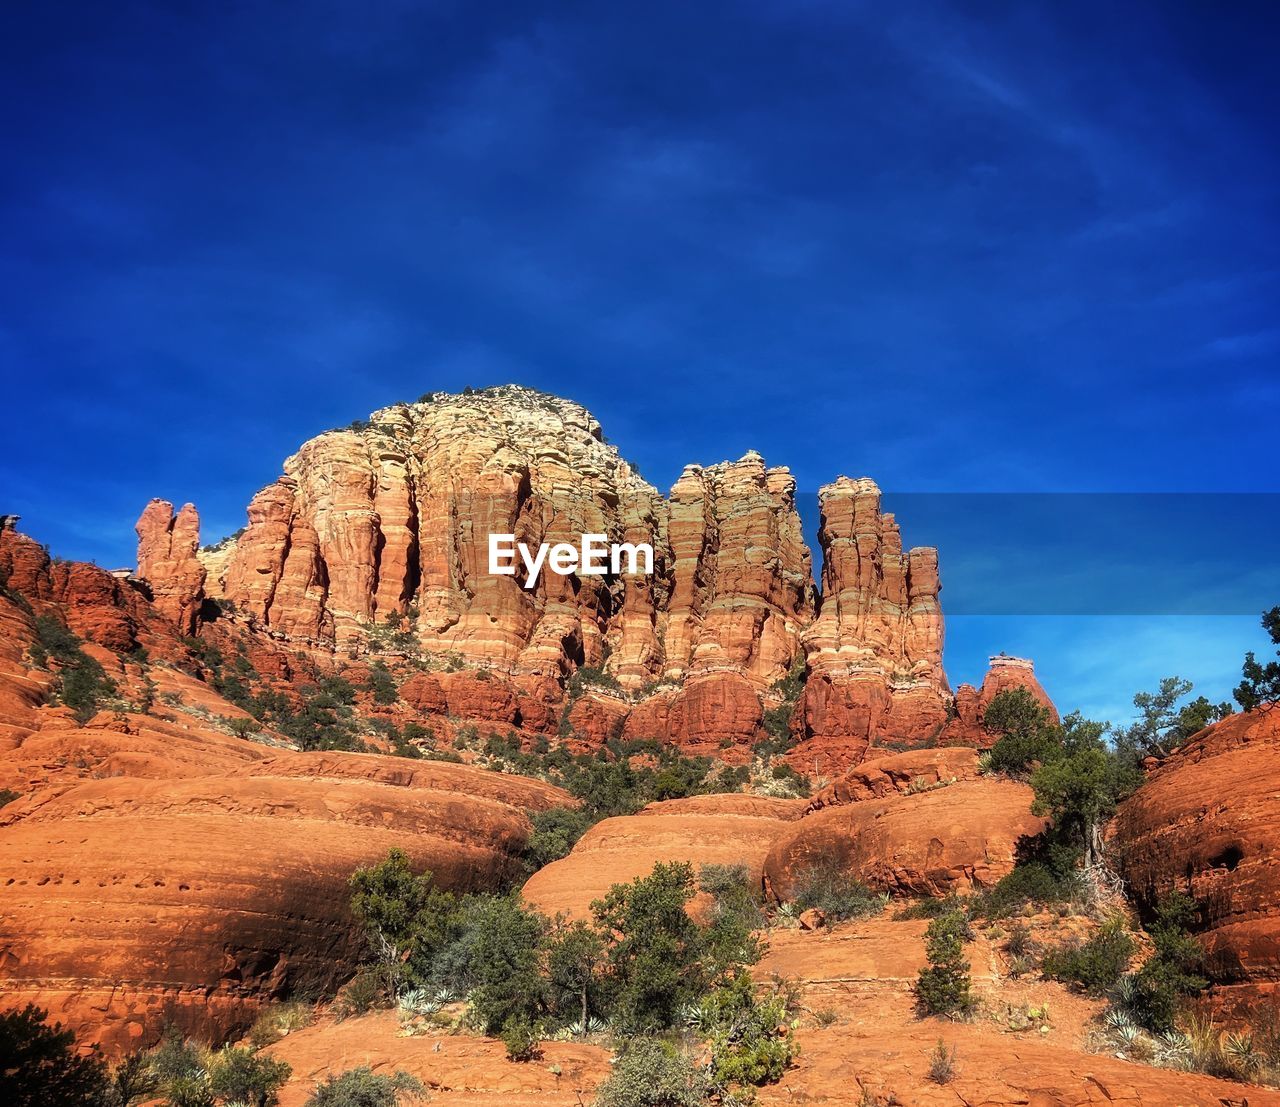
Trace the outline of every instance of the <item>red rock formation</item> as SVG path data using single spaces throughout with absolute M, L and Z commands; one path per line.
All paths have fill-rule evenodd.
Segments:
M 872 741 L 916 744 L 938 736 L 946 724 L 951 696 L 941 662 L 943 635 L 937 556 L 935 549 L 902 550 L 900 531 L 892 515 L 881 513 L 879 488 L 867 478 L 855 481 L 843 477 L 819 491 L 822 514 L 819 536 L 824 553 L 822 598 L 815 621 L 804 633 L 809 679 L 794 719 L 801 745 L 793 754 L 794 763 L 804 764 L 815 754 L 826 752 L 831 761 L 827 772 L 858 763 Z
M 770 689 L 804 654 L 810 679 L 792 720 L 799 743 L 788 759 L 803 772 L 830 775 L 860 761 L 871 747 L 903 748 L 938 742 L 953 715 L 953 699 L 941 666 L 942 635 L 937 557 L 932 549 L 904 551 L 894 516 L 881 513 L 879 491 L 871 481 L 842 478 L 822 489 L 823 600 L 818 607 L 792 476 L 751 453 L 735 462 L 687 467 L 665 501 L 604 443 L 599 423 L 580 406 L 523 388 L 506 387 L 459 396 L 435 394 L 374 413 L 368 424 L 319 435 L 286 461 L 284 475 L 253 498 L 244 534 L 201 556 L 210 566 L 209 592 L 228 598 L 257 625 L 309 649 L 339 647 L 351 656 L 407 627 L 428 654 L 461 656 L 471 670 L 487 667 L 514 692 L 515 710 L 470 686 L 449 699 L 448 712 L 546 735 L 556 731 L 564 711 L 564 679 L 578 666 L 604 667 L 633 701 L 624 729 L 628 736 L 673 739 L 687 749 L 743 760 L 759 736 L 764 704 L 776 702 Z M 653 575 L 564 577 L 544 570 L 535 587 L 488 571 L 488 535 L 509 532 L 530 545 L 577 540 L 586 532 L 654 547 Z M 591 699 L 572 709 L 586 747 L 617 726 L 617 704 Z M 948 741 L 980 741 L 967 691 Z M 661 691 L 635 703 L 659 677 Z
M 1201 907 L 1196 927 L 1208 955 L 1209 974 L 1214 983 L 1213 1000 L 1229 1020 L 1280 995 L 1280 880 L 1275 865 L 1280 843 L 1280 706 L 1232 716 L 1199 733 L 1154 770 L 1141 788 L 1122 805 L 1109 830 L 1110 854 L 1136 896 L 1149 907 L 1172 890 L 1191 895 Z
M 707 864 L 744 864 L 753 882 L 760 877 L 762 864 L 771 844 L 786 827 L 795 809 L 784 801 L 763 805 L 758 798 L 736 794 L 658 803 L 636 815 L 608 819 L 595 825 L 582 837 L 569 856 L 540 870 L 526 883 L 522 894 L 529 903 L 551 916 L 562 911 L 576 918 L 589 917 L 591 901 L 601 898 L 614 883 L 624 883 L 649 874 L 657 862 L 688 861 L 696 869 Z
M 147 504 L 135 527 L 138 537 L 137 573 L 150 587 L 156 609 L 175 623 L 183 635 L 194 635 L 204 592 L 205 568 L 196 555 L 199 545 L 199 517 L 194 505 L 187 503 L 175 516 L 172 503 L 154 498 Z
M 1055 707 L 1035 676 L 1034 663 L 1030 660 L 1001 654 L 990 657 L 989 669 L 979 690 L 968 684 L 962 684 L 956 691 L 954 716 L 948 723 L 943 733 L 943 740 L 955 744 L 961 743 L 979 748 L 989 748 L 998 737 L 984 730 L 983 719 L 986 710 L 997 694 L 1018 688 L 1024 688 L 1049 710 L 1055 721 L 1058 717 Z
M 829 802 L 841 794 L 840 786 L 828 791 L 825 804 L 789 826 L 770 851 L 764 873 L 772 895 L 782 902 L 792 898 L 805 869 L 834 864 L 872 887 L 901 895 L 935 895 L 993 885 L 1013 868 L 1018 839 L 1039 833 L 1045 823 L 1031 814 L 1032 792 L 1027 785 L 1007 780 L 969 777 L 916 791 L 887 791 L 883 798 Z M 868 788 L 865 765 L 859 777 L 844 786 L 844 793 L 853 798 Z
M 8 582 L 8 588 L 23 595 L 31 603 L 57 608 L 58 613 L 72 631 L 79 636 L 118 652 L 127 652 L 137 647 L 139 626 L 147 618 L 148 606 L 139 594 L 105 570 L 80 562 L 52 561 L 44 548 L 28 537 L 10 529 L 0 530 L 0 573 Z
M 625 720 L 624 735 L 627 740 L 653 738 L 674 742 L 692 756 L 717 756 L 733 764 L 748 759 L 750 746 L 759 735 L 762 717 L 761 701 L 756 689 L 745 676 L 726 672 L 691 679 L 678 689 L 661 691 L 636 705 Z
M 153 1042 L 167 1020 L 194 1034 L 222 1036 L 245 1026 L 261 1003 L 291 988 L 332 990 L 353 963 L 359 937 L 347 909 L 347 879 L 354 868 L 399 847 L 449 889 L 489 889 L 508 873 L 531 828 L 524 812 L 572 802 L 569 796 L 547 785 L 460 766 L 363 755 L 291 754 L 264 758 L 265 747 L 241 743 L 253 756 L 229 772 L 225 758 L 234 739 L 223 739 L 206 763 L 212 774 L 160 779 L 126 776 L 87 780 L 0 810 L 0 882 L 7 890 L 0 918 L 0 974 L 6 1007 L 35 998 L 58 1018 L 114 1051 Z
M 728 670 L 741 674 L 761 688 L 786 675 L 798 651 L 800 633 L 813 616 L 814 600 L 810 556 L 795 503 L 795 482 L 786 468 L 767 469 L 760 455 L 751 452 L 736 462 L 706 467 L 688 466 L 670 492 L 668 534 L 672 552 L 672 586 L 664 638 L 664 676 L 671 680 Z

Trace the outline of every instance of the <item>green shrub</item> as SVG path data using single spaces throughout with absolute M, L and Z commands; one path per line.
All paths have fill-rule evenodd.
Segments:
M 706 936 L 685 910 L 695 891 L 692 866 L 681 862 L 656 864 L 651 874 L 627 884 L 613 886 L 604 898 L 591 904 L 596 927 L 604 934 L 617 936 L 608 949 L 606 982 L 615 1024 L 624 1031 L 633 1033 L 675 1026 L 680 1009 L 703 994 L 706 989 L 705 971 L 701 961 Z
M 0 808 L 19 799 L 21 794 L 18 792 L 7 788 L 5 789 L 0 789 Z
M 624 1051 L 618 1054 L 609 1077 L 596 1091 L 595 1107 L 704 1107 L 712 1089 L 706 1076 L 693 1058 L 666 1042 L 650 1038 L 638 1038 L 628 1043 Z
M 101 665 L 82 650 L 80 639 L 53 616 L 45 615 L 35 619 L 36 641 L 30 650 L 33 661 L 43 667 L 51 657 L 57 662 L 58 693 L 62 703 L 71 708 L 80 722 L 87 722 L 97 710 L 102 700 L 115 692 L 116 686 L 107 676 Z
M 1045 953 L 1042 960 L 1042 972 L 1049 978 L 1073 984 L 1090 995 L 1103 996 L 1113 988 L 1125 973 L 1129 962 L 1136 951 L 1136 945 L 1129 933 L 1123 918 L 1116 917 L 1107 921 L 1093 937 L 1084 943 L 1071 943 Z
M 44 1011 L 28 1003 L 23 1009 L 0 1013 L 0 1102 L 10 1107 L 100 1107 L 108 1093 L 106 1068 L 96 1051 L 87 1056 L 78 1055 L 74 1033 L 57 1023 L 49 1025 Z
M 378 662 L 371 666 L 366 688 L 372 692 L 374 703 L 383 706 L 394 704 L 400 698 L 394 678 L 384 664 Z
M 209 1085 L 207 1073 L 201 1072 L 191 1075 L 176 1077 L 166 1085 L 165 1107 L 216 1107 L 216 1102 Z
M 983 713 L 983 727 L 988 733 L 1000 736 L 990 750 L 990 766 L 993 771 L 1017 775 L 1026 775 L 1033 763 L 1045 761 L 1057 744 L 1056 728 L 1052 714 L 1026 688 L 1018 687 L 997 693 Z
M 161 1042 L 152 1052 L 150 1058 L 151 1068 L 162 1085 L 167 1087 L 177 1080 L 197 1076 L 203 1072 L 203 1059 L 197 1046 L 185 1039 L 177 1026 L 169 1025 L 163 1031 Z
M 1173 1030 L 1179 1010 L 1187 999 L 1203 990 L 1208 982 L 1202 974 L 1204 955 L 1202 945 L 1188 932 L 1198 908 L 1189 896 L 1175 891 L 1159 900 L 1148 930 L 1154 945 L 1154 954 L 1129 981 L 1127 1008 L 1136 1022 L 1155 1033 L 1167 1033 Z
M 898 910 L 893 917 L 897 920 L 933 919 L 953 911 L 968 911 L 968 903 L 952 892 L 942 897 L 933 897 L 921 899 Z
M 974 898 L 972 906 L 975 917 L 990 918 L 1003 918 L 1016 913 L 1028 904 L 1046 905 L 1074 899 L 1081 893 L 1081 882 L 1077 873 L 1071 872 L 1060 875 L 1044 863 L 1036 861 L 1021 863 L 998 882 L 994 887 Z
M 480 897 L 471 905 L 463 938 L 470 958 L 469 977 L 472 984 L 471 1007 L 473 1015 L 487 1034 L 502 1032 L 512 1021 L 532 1026 L 547 1009 L 546 985 L 540 970 L 546 934 L 546 919 L 529 909 L 516 896 Z
M 778 1081 L 790 1063 L 795 1051 L 794 1035 L 787 1023 L 787 1013 L 784 1001 L 777 996 L 761 1001 L 756 999 L 749 973 L 741 970 L 730 982 L 714 990 L 700 1005 L 700 1023 L 711 1044 L 711 1076 L 717 1085 L 761 1085 Z
M 402 1095 L 417 1097 L 425 1095 L 426 1089 L 417 1079 L 402 1071 L 389 1075 L 375 1073 L 368 1066 L 362 1066 L 322 1080 L 306 1102 L 305 1107 L 397 1107 Z
M 540 1044 L 542 1036 L 540 1026 L 523 1017 L 514 1016 L 508 1019 L 502 1027 L 500 1036 L 505 1046 L 508 1059 L 518 1062 L 528 1062 L 541 1056 Z
M 925 1015 L 942 1015 L 953 1017 L 967 1013 L 973 1005 L 970 989 L 969 963 L 963 956 L 963 946 L 969 935 L 968 922 L 962 911 L 951 911 L 931 921 L 926 933 L 926 957 L 929 964 L 919 971 L 915 988 L 920 1012 Z
M 278 1091 L 287 1082 L 292 1071 L 287 1063 L 242 1047 L 228 1046 L 215 1055 L 209 1071 L 209 1087 L 216 1100 L 225 1103 L 243 1104 L 247 1107 L 273 1107 L 278 1101 Z
M 603 1009 L 600 974 L 605 958 L 605 940 L 597 931 L 581 920 L 567 922 L 562 919 L 557 921 L 549 937 L 547 953 L 547 971 L 553 1009 L 563 1022 L 575 1025 L 579 1033 L 587 1033 L 593 1012 Z
M 830 921 L 838 921 L 877 914 L 884 909 L 886 901 L 884 897 L 875 893 L 834 862 L 828 861 L 798 872 L 794 886 L 793 903 L 801 910 L 815 908 L 822 911 Z
M 153 1098 L 160 1092 L 160 1083 L 151 1068 L 149 1056 L 136 1052 L 127 1056 L 113 1067 L 109 1081 L 106 1100 L 107 1107 L 130 1107 Z

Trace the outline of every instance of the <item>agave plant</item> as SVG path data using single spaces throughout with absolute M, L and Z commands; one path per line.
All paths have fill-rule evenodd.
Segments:
M 1103 1017 L 1104 1023 L 1109 1030 L 1122 1035 L 1137 1027 L 1128 1010 L 1123 1007 L 1114 1006 L 1108 1008 Z
M 702 1005 L 697 1003 L 688 1003 L 680 1010 L 680 1018 L 681 1024 L 691 1031 L 700 1032 L 706 1029 L 709 1021 L 708 1013 Z
M 1156 1040 L 1156 1055 L 1158 1063 L 1166 1067 L 1184 1069 L 1190 1067 L 1191 1057 L 1191 1046 L 1186 1036 L 1178 1031 L 1171 1031 L 1160 1035 Z
M 1119 1008 L 1127 1012 L 1132 1011 L 1137 1003 L 1139 996 L 1136 976 L 1130 972 L 1120 977 L 1110 992 L 1110 998 L 1114 1007 Z
M 1223 1050 L 1237 1068 L 1246 1074 L 1256 1073 L 1264 1067 L 1264 1058 L 1261 1052 L 1256 1048 L 1253 1035 L 1245 1030 L 1240 1032 L 1228 1032 L 1223 1039 Z
M 441 1004 L 436 994 L 425 988 L 417 987 L 407 991 L 399 997 L 398 1006 L 401 1012 L 408 1015 L 432 1015 L 440 1009 Z

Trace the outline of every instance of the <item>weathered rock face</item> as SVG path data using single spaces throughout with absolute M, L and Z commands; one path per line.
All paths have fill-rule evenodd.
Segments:
M 530 830 L 526 811 L 572 802 L 563 792 L 537 782 L 453 765 L 360 755 L 294 753 L 264 758 L 264 747 L 238 742 L 250 756 L 234 768 L 236 739 L 223 739 L 210 752 L 210 774 L 155 779 L 120 775 L 47 791 L 0 811 L 0 882 L 7 888 L 0 916 L 0 967 L 6 1007 L 34 998 L 60 1019 L 113 1051 L 149 1043 L 167 1020 L 201 1036 L 227 1034 L 249 1022 L 259 1004 L 292 989 L 333 989 L 358 953 L 358 935 L 348 912 L 347 881 L 353 869 L 399 847 L 448 889 L 491 889 L 508 873 Z
M 53 562 L 44 548 L 28 537 L 12 530 L 2 530 L 0 534 L 0 573 L 9 582 L 8 587 L 36 605 L 56 605 L 67 625 L 75 634 L 117 652 L 128 652 L 138 645 L 138 629 L 149 616 L 150 608 L 139 594 L 105 570 L 82 562 Z
M 797 811 L 793 802 L 742 795 L 721 795 L 653 804 L 637 815 L 611 818 L 595 825 L 582 837 L 569 856 L 540 870 L 525 884 L 523 895 L 527 901 L 550 916 L 562 911 L 576 918 L 589 918 L 591 902 L 604 896 L 613 885 L 649 875 L 655 863 L 677 861 L 690 862 L 696 871 L 704 864 L 745 865 L 752 880 L 759 880 L 766 852 Z
M 833 864 L 874 888 L 906 895 L 937 895 L 993 885 L 1013 868 L 1018 840 L 1041 832 L 1045 821 L 1030 814 L 1033 795 L 1027 784 L 976 776 L 976 751 L 961 749 L 912 751 L 864 764 L 810 801 L 809 813 L 789 826 L 771 849 L 763 870 L 772 895 L 782 902 L 792 898 L 805 869 Z
M 515 577 L 488 573 L 488 534 L 511 533 L 530 545 L 580 540 L 583 533 L 607 534 L 611 540 L 649 541 L 661 560 L 665 547 L 661 499 L 603 440 L 599 424 L 580 406 L 526 389 L 508 388 L 461 396 L 435 395 L 374 413 L 368 426 L 321 434 L 285 462 L 285 475 L 253 498 L 246 529 L 210 591 L 227 597 L 263 625 L 292 636 L 343 643 L 362 639 L 364 626 L 403 617 L 425 646 L 518 672 L 558 675 L 570 664 L 600 664 L 607 634 L 619 674 L 638 683 L 652 677 L 660 663 L 655 593 L 666 588 L 667 565 L 657 564 L 653 577 L 564 577 L 544 570 L 533 590 L 523 589 L 524 569 Z
M 206 569 L 197 556 L 199 545 L 199 517 L 194 505 L 187 503 L 175 516 L 172 503 L 154 498 L 144 510 L 135 527 L 138 536 L 137 575 L 146 581 L 151 590 L 156 609 L 175 623 L 184 635 L 194 634 L 202 600 Z
M 943 635 L 936 550 L 903 550 L 899 529 L 873 481 L 842 478 L 820 490 L 823 597 L 818 601 L 792 476 L 751 452 L 735 462 L 686 468 L 665 500 L 605 443 L 598 422 L 580 406 L 523 388 L 506 387 L 458 396 L 435 394 L 374 413 L 368 423 L 319 435 L 286 461 L 284 475 L 253 498 L 243 534 L 199 555 L 209 569 L 209 594 L 230 599 L 254 624 L 299 646 L 356 653 L 407 628 L 423 651 L 501 675 L 517 701 L 513 712 L 494 688 L 425 695 L 419 708 L 527 731 L 554 734 L 566 712 L 564 681 L 578 667 L 602 668 L 619 682 L 621 698 L 589 698 L 569 708 L 580 744 L 594 747 L 612 734 L 673 740 L 689 751 L 745 760 L 760 735 L 765 708 L 776 709 L 774 685 L 802 660 L 810 677 L 791 718 L 798 745 L 787 759 L 800 771 L 830 776 L 856 764 L 873 748 L 911 748 L 943 740 L 981 744 L 981 694 L 964 691 L 959 714 L 941 665 Z M 585 532 L 654 547 L 653 575 L 562 576 L 545 569 L 533 589 L 523 589 L 524 568 L 511 577 L 488 572 L 488 536 L 507 532 L 529 545 L 579 541 Z M 155 529 L 163 522 L 164 504 L 148 509 Z
M 822 512 L 819 536 L 824 555 L 822 596 L 816 619 L 803 635 L 810 676 L 792 724 L 802 744 L 793 756 L 802 765 L 813 751 L 830 752 L 835 770 L 858 762 L 874 741 L 917 743 L 937 737 L 945 726 L 952 697 L 942 667 L 943 626 L 936 550 L 923 548 L 904 551 L 896 520 L 880 511 L 880 491 L 873 481 L 841 478 L 818 492 Z
M 799 650 L 800 633 L 813 617 L 814 597 L 810 556 L 795 503 L 795 481 L 786 469 L 767 469 L 760 455 L 751 452 L 737 462 L 706 467 L 688 465 L 670 494 L 668 532 L 672 557 L 672 585 L 664 635 L 664 677 L 677 680 L 730 669 L 763 686 L 785 675 Z
M 1170 891 L 1186 892 L 1200 904 L 1198 931 L 1207 953 L 1214 1001 L 1229 1017 L 1280 992 L 1280 878 L 1274 862 L 1280 851 L 1280 708 L 1265 708 L 1246 714 L 1234 715 L 1195 736 L 1151 773 L 1143 787 L 1122 805 L 1109 830 L 1112 855 L 1135 896 L 1149 907 Z
M 994 698 L 1002 692 L 1022 688 L 1028 691 L 1057 718 L 1057 711 L 1035 675 L 1034 664 L 1031 660 L 1004 655 L 990 657 L 989 669 L 979 690 L 968 684 L 961 685 L 956 692 L 954 717 L 949 721 L 943 735 L 945 741 L 987 748 L 994 744 L 996 737 L 985 730 L 983 724 L 984 713 Z

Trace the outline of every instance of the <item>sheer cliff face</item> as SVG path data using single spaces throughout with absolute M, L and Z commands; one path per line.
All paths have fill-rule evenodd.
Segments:
M 434 699 L 468 701 L 482 719 L 553 734 L 565 709 L 562 678 L 582 666 L 605 668 L 631 697 L 593 697 L 573 707 L 574 733 L 598 745 L 609 734 L 674 741 L 695 752 L 745 757 L 761 732 L 765 708 L 778 704 L 773 685 L 803 659 L 809 678 L 790 719 L 798 744 L 788 759 L 808 773 L 856 765 L 872 745 L 925 744 L 944 735 L 981 745 L 983 696 L 967 687 L 958 705 L 942 669 L 943 626 L 936 550 L 903 550 L 899 529 L 872 480 L 841 478 L 820 490 L 822 589 L 818 597 L 791 474 L 751 453 L 734 462 L 686 468 L 665 499 L 607 444 L 595 419 L 579 405 L 515 386 L 458 396 L 436 395 L 374 413 L 368 423 L 319 435 L 286 461 L 283 476 L 254 496 L 242 535 L 201 554 L 209 596 L 228 599 L 260 629 L 300 645 L 358 655 L 371 632 L 391 624 L 413 630 L 423 651 L 462 659 L 511 679 L 492 718 L 479 709 L 498 693 L 467 698 L 461 673 L 437 683 Z M 529 546 L 580 541 L 585 532 L 653 546 L 653 575 L 565 576 L 544 569 L 531 589 L 524 577 L 489 573 L 489 534 L 511 534 Z M 193 520 L 153 503 L 139 523 L 149 578 L 176 618 L 186 618 L 199 585 L 186 554 Z M 635 693 L 656 681 L 660 690 L 642 699 Z M 167 542 L 172 563 L 153 553 Z
M 231 550 L 205 554 L 211 595 L 227 598 L 269 630 L 311 641 L 348 645 L 393 614 L 408 618 L 425 649 L 451 652 L 519 674 L 558 675 L 580 665 L 606 665 L 626 687 L 732 670 L 763 686 L 785 674 L 800 648 L 800 634 L 814 616 L 814 586 L 791 476 L 785 469 L 768 469 L 758 455 L 706 468 L 689 466 L 666 501 L 604 442 L 598 422 L 577 404 L 510 387 L 386 409 L 373 415 L 367 427 L 323 433 L 286 461 L 284 475 L 252 499 L 246 530 Z M 531 547 L 563 541 L 578 545 L 584 532 L 654 547 L 654 574 L 564 577 L 544 569 L 533 589 L 523 588 L 524 574 L 497 577 L 488 572 L 489 534 L 511 533 Z
M 395 616 L 407 618 L 425 648 L 451 651 L 513 671 L 555 674 L 574 664 L 601 664 L 607 639 L 618 670 L 639 681 L 651 678 L 661 660 L 656 617 L 666 602 L 665 519 L 660 495 L 605 443 L 597 420 L 576 404 L 514 387 L 403 405 L 375 412 L 367 426 L 318 435 L 286 461 L 284 475 L 253 498 L 246 528 L 211 588 L 268 628 L 293 637 L 347 644 L 361 639 L 367 627 Z M 653 578 L 564 577 L 544 570 L 533 589 L 523 588 L 523 576 L 492 576 L 488 570 L 489 533 L 510 533 L 531 546 L 562 541 L 578 544 L 583 533 L 605 533 L 612 540 L 651 543 L 658 561 Z
M 767 469 L 760 455 L 751 452 L 739 461 L 706 467 L 688 465 L 673 488 L 666 508 L 672 583 L 663 627 L 664 677 L 679 680 L 725 671 L 739 673 L 764 684 L 784 676 L 800 649 L 800 634 L 814 616 L 814 591 L 810 555 L 795 502 L 795 482 L 786 468 Z

